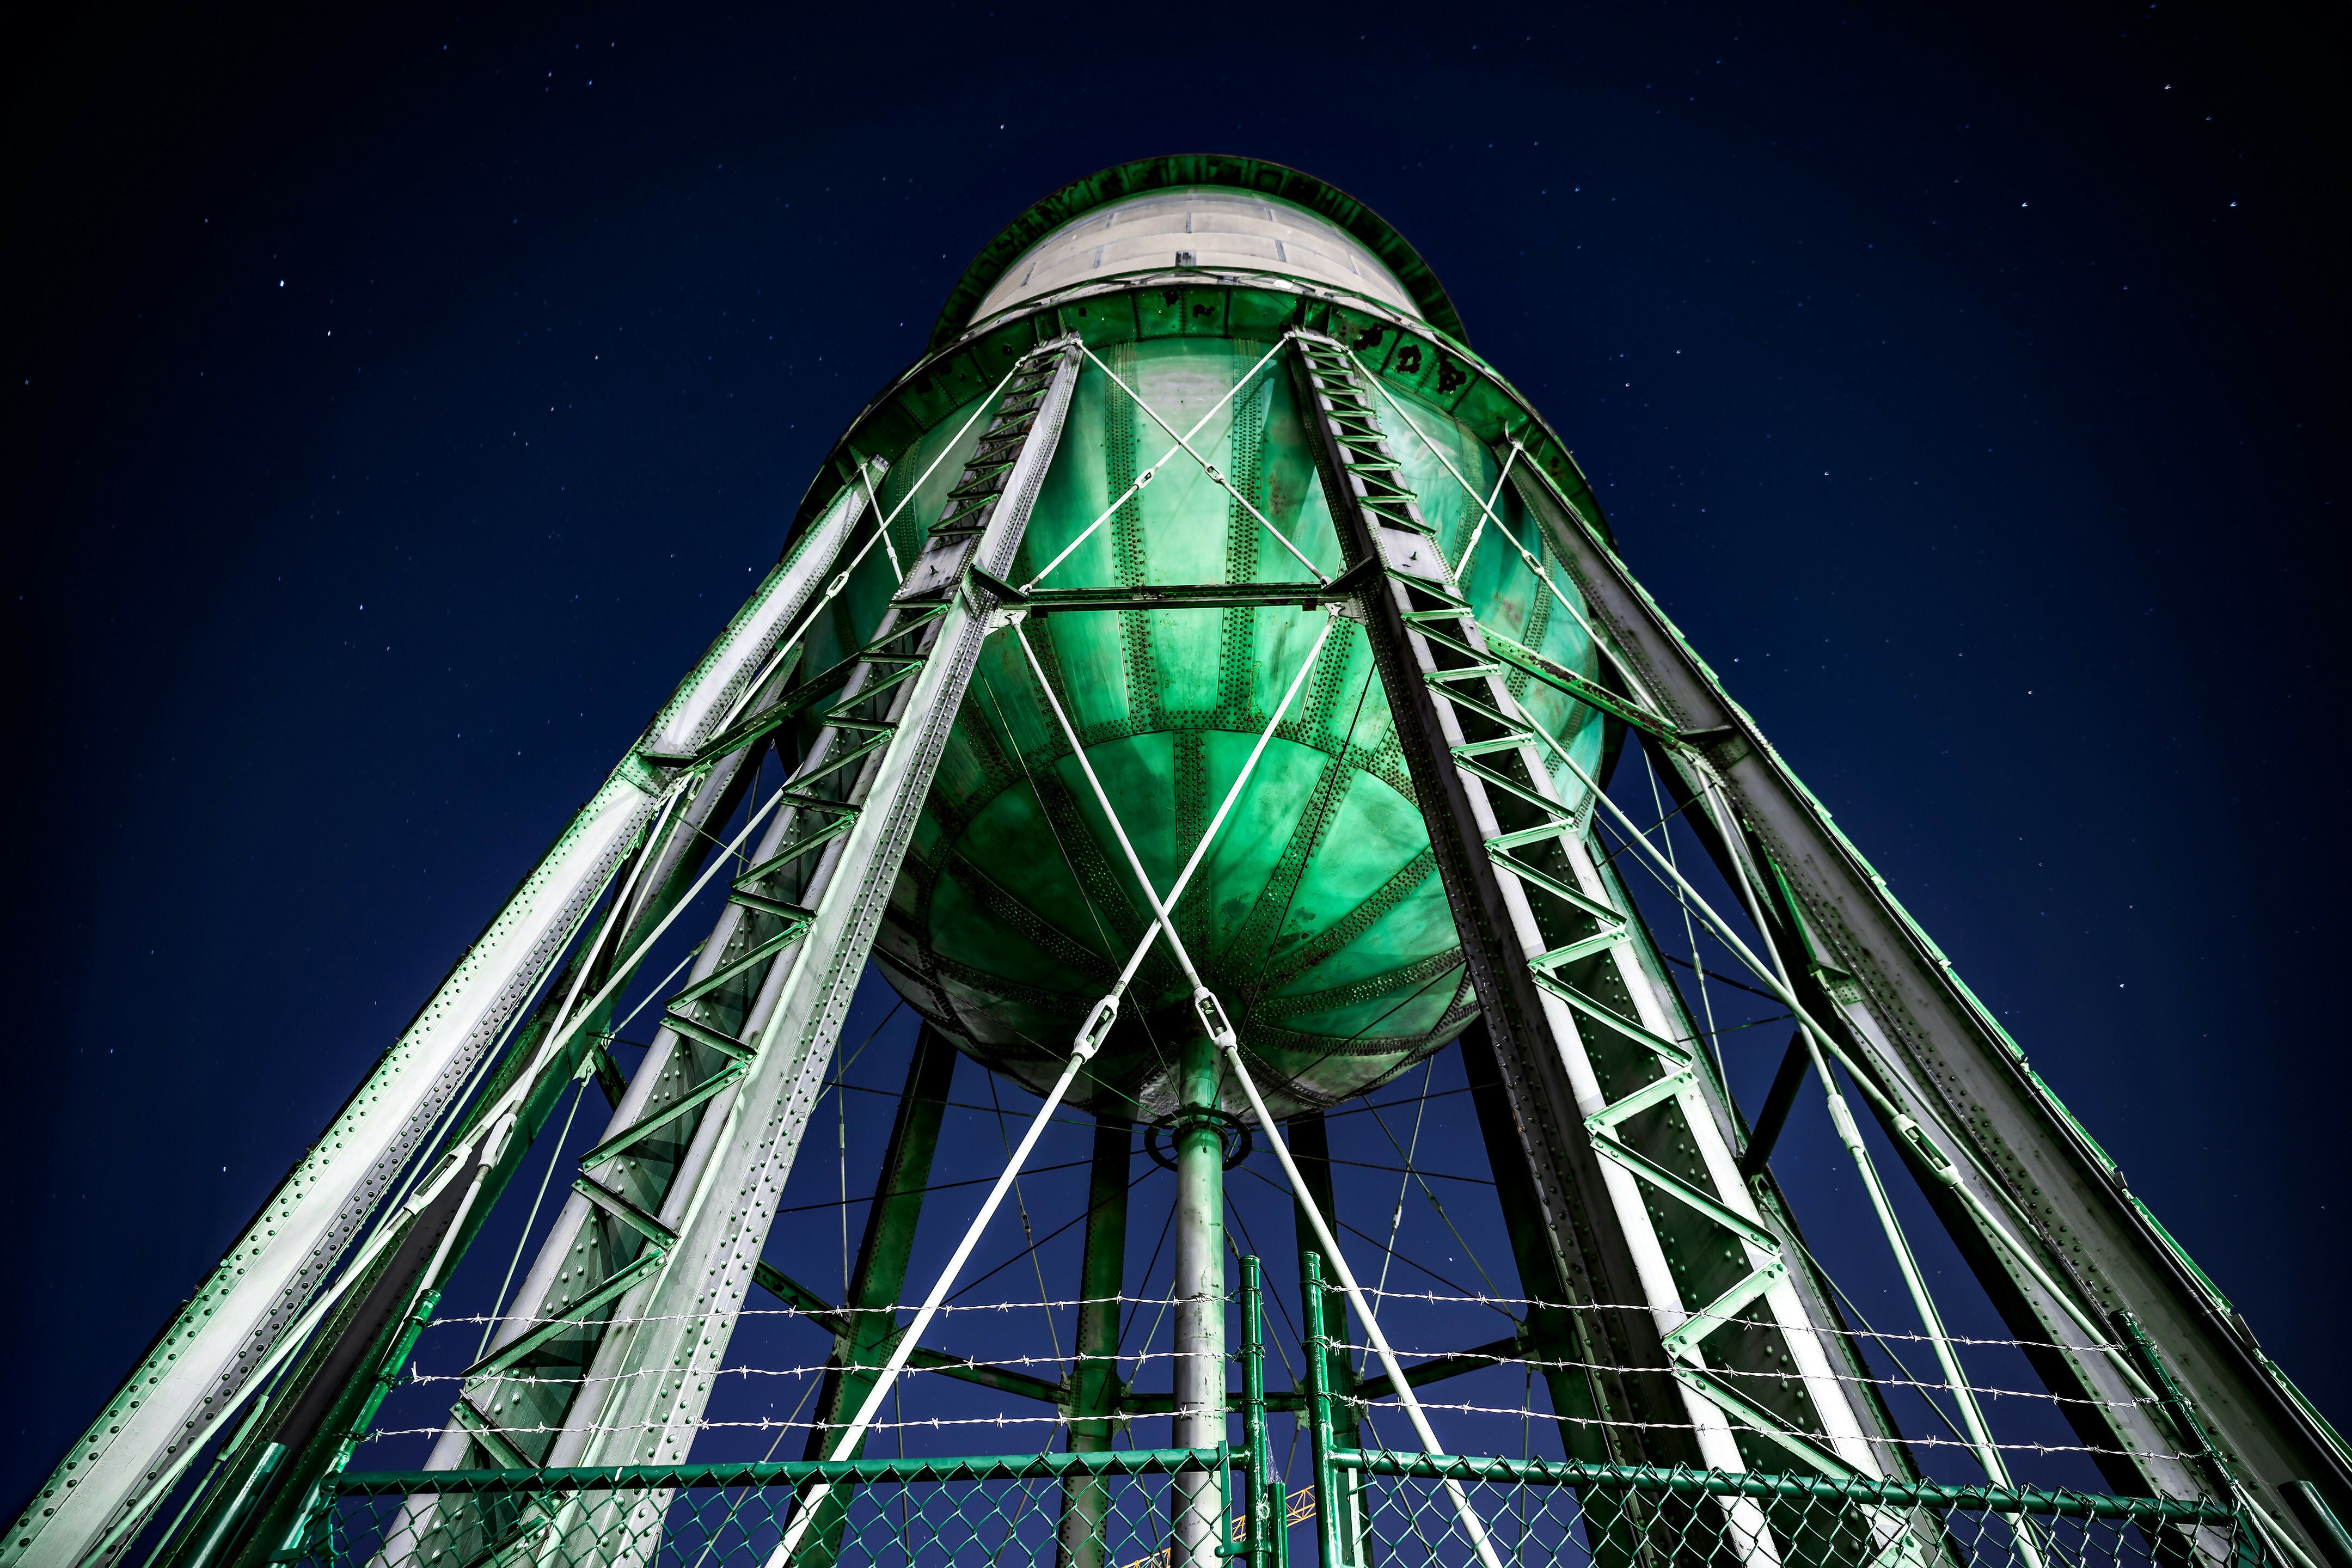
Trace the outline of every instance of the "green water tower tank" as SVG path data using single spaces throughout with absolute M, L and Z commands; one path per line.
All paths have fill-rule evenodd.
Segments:
M 1091 352 L 1012 575 L 1044 589 L 1281 583 L 1309 588 L 1344 565 L 1280 341 L 1303 310 L 1333 300 L 1379 311 L 1435 355 L 1461 343 L 1462 325 L 1429 268 L 1391 226 L 1341 191 L 1282 166 L 1240 158 L 1167 157 L 1108 169 L 1037 202 L 984 250 L 952 294 L 931 344 L 940 361 L 1026 315 L 1081 335 Z M 1363 632 L 1346 622 L 1333 635 L 1174 914 L 1209 986 L 1220 994 L 1276 1113 L 1333 1104 L 1394 1075 L 1454 1037 L 1477 1010 L 1454 927 Z M 910 1005 L 980 1061 L 1036 1088 L 1053 1080 L 1078 1028 L 1147 928 L 1150 911 L 1015 638 L 992 637 L 947 750 L 874 956 Z M 1293 605 L 1032 613 L 1024 629 L 1160 891 L 1169 889 L 1326 625 L 1327 611 Z M 1536 585 L 1518 551 L 1541 549 L 1497 451 L 1434 404 L 1404 395 L 1387 428 L 1392 448 L 1482 622 L 1582 676 L 1598 673 L 1580 617 Z M 1112 1037 L 1071 1097 L 1096 1111 L 1151 1121 L 1171 1110 L 1174 1048 L 1197 1026 L 1163 942 L 1146 963 Z M 957 433 L 989 391 L 979 387 L 890 460 L 880 502 L 893 507 L 923 473 L 942 495 L 961 467 Z M 1591 710 L 1519 678 L 1522 700 L 1590 771 L 1604 740 Z M 895 549 L 910 560 L 935 499 L 919 494 L 895 524 Z M 1581 794 L 1564 766 L 1555 773 L 1566 799 Z

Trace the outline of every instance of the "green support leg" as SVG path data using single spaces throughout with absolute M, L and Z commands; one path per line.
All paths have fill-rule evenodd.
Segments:
M 1244 1391 L 1246 1556 L 1250 1568 L 1282 1568 L 1286 1559 L 1286 1500 L 1281 1481 L 1273 1472 L 1265 1382 L 1262 1261 L 1253 1255 L 1242 1259 L 1242 1313 Z
M 1307 1410 L 1317 1531 L 1318 1568 L 1345 1568 L 1352 1560 L 1341 1509 L 1333 1504 L 1339 1491 L 1339 1472 L 1330 1459 L 1336 1442 L 1331 1369 L 1334 1360 L 1326 1324 L 1326 1307 L 1332 1295 L 1324 1288 L 1320 1252 L 1309 1247 L 1301 1248 L 1300 1268 L 1305 1363 L 1307 1379 Z
M 919 1036 L 883 1164 L 877 1201 L 871 1205 L 845 1307 L 847 1332 L 839 1338 L 819 1394 L 816 1420 L 807 1442 L 805 1458 L 824 1458 L 835 1427 L 860 1407 L 887 1358 L 896 1328 L 895 1308 L 900 1300 L 958 1054 L 951 1043 L 926 1024 Z M 816 1523 L 802 1539 L 793 1568 L 830 1568 L 839 1552 L 851 1488 L 828 1488 Z
M 1323 1331 L 1308 1330 L 1310 1340 L 1321 1332 L 1329 1342 L 1320 1358 L 1313 1348 L 1307 1351 L 1310 1377 L 1320 1373 L 1328 1394 L 1321 1419 L 1328 1426 L 1330 1446 L 1353 1450 L 1362 1447 L 1356 1373 L 1347 1351 L 1348 1306 L 1343 1291 L 1320 1282 L 1338 1277 L 1316 1244 L 1311 1224 L 1294 1207 L 1302 1300 L 1311 1300 L 1310 1321 L 1326 1326 Z M 1315 1499 L 1325 1552 L 1323 1568 L 1364 1568 L 1369 1563 L 1360 1502 L 1362 1481 L 1359 1472 L 1318 1474 Z M 1320 1111 L 1307 1111 L 1285 1124 L 1290 1149 L 1311 1200 L 1335 1228 L 1339 1224 L 1325 1118 Z
M 1070 1452 L 1099 1452 L 1111 1448 L 1121 1389 L 1118 1371 L 1120 1295 L 1123 1287 L 1132 1131 L 1126 1120 L 1098 1119 L 1095 1131 L 1088 1206 L 1082 1258 L 1076 1360 L 1067 1387 Z M 1108 1485 L 1098 1476 L 1066 1479 L 1056 1550 L 1056 1568 L 1103 1568 Z
M 1605 1396 L 1593 1388 L 1593 1373 L 1561 1363 L 1599 1363 L 1608 1358 L 1593 1352 L 1567 1303 L 1573 1298 L 1544 1232 L 1545 1219 L 1527 1166 L 1513 1113 L 1498 1077 L 1499 1069 L 1482 1020 L 1466 1028 L 1458 1042 L 1524 1295 L 1532 1301 L 1522 1327 L 1523 1355 L 1549 1363 L 1542 1371 L 1566 1457 L 1597 1464 L 1620 1464 L 1643 1458 L 1639 1449 L 1621 1453 L 1611 1440 L 1613 1429 L 1596 1421 Z M 1596 1568 L 1628 1568 L 1638 1563 L 1662 1563 L 1673 1559 L 1672 1547 L 1644 1549 L 1643 1524 L 1659 1505 L 1628 1492 L 1590 1486 L 1580 1490 L 1585 1528 Z M 1689 1502 L 1677 1500 L 1670 1505 L 1684 1517 L 1693 1512 Z

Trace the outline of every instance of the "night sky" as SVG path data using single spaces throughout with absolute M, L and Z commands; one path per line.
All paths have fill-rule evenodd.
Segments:
M 782 19 L 573 8 L 291 21 L 233 6 L 152 16 L 90 8 L 12 52 L 6 231 L 5 654 L 14 764 L 5 952 L 19 1011 L 0 1504 L 45 1471 L 751 586 L 835 434 L 919 350 L 969 258 L 1028 202 L 1098 166 L 1161 151 L 1241 152 L 1303 167 L 1370 203 L 1431 260 L 1485 355 L 1542 406 L 1592 476 L 1629 562 L 2293 1376 L 2342 1423 L 2352 1395 L 2332 1310 L 2348 1282 L 2340 965 L 2347 932 L 2344 462 L 2342 12 L 2165 5 L 1938 6 L 1911 15 L 1649 5 L 1569 9 L 828 9 Z

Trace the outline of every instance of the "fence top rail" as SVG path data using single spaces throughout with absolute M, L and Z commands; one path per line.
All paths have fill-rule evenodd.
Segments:
M 333 1480 L 335 1493 L 347 1496 L 477 1493 L 534 1493 L 633 1489 L 692 1489 L 793 1486 L 810 1479 L 873 1482 L 919 1482 L 1052 1478 L 1073 1472 L 1098 1475 L 1173 1474 L 1229 1468 L 1237 1462 L 1228 1446 L 1198 1448 L 1166 1448 L 963 1457 L 890 1458 L 835 1461 L 803 1461 L 509 1469 L 457 1469 L 345 1473 Z
M 1328 1457 L 1335 1468 L 1386 1476 L 1570 1486 L 1603 1485 L 1630 1490 L 1757 1497 L 1798 1497 L 1858 1503 L 1952 1508 L 2078 1517 L 2123 1517 L 2227 1524 L 2236 1520 L 2232 1509 L 2210 1501 L 1990 1487 L 1959 1487 L 1920 1481 L 1841 1479 L 1797 1474 L 1735 1473 L 1536 1458 L 1530 1459 L 1334 1449 Z

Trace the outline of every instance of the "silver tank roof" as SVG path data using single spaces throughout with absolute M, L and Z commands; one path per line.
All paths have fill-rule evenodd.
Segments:
M 978 321 L 1024 301 L 1104 277 L 1180 265 L 1276 272 L 1360 293 L 1420 320 L 1424 315 L 1395 275 L 1364 245 L 1319 215 L 1280 199 L 1236 190 L 1197 186 L 1151 192 L 1090 210 L 1049 234 L 1014 261 L 983 298 L 971 319 Z

